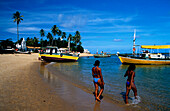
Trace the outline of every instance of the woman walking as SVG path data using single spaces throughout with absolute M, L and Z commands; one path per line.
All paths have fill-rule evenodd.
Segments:
M 104 88 L 104 84 L 103 77 L 101 72 L 101 68 L 99 68 L 100 61 L 98 60 L 96 60 L 93 68 L 92 69 L 92 75 L 94 80 L 93 80 L 95 88 L 95 97 L 96 101 L 100 101 L 100 97 L 103 92 Z M 100 86 L 100 90 L 98 95 L 98 90 Z
M 128 96 L 131 89 L 132 89 L 134 93 L 135 99 L 137 99 L 137 88 L 136 88 L 134 80 L 135 74 L 134 69 L 135 71 L 136 66 L 133 64 L 131 64 L 128 68 L 124 76 L 124 77 L 128 76 L 128 78 L 126 84 L 126 92 L 125 103 L 128 104 Z

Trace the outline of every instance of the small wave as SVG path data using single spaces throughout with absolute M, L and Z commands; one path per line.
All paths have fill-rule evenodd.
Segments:
M 132 103 L 130 103 L 135 105 L 141 102 L 141 99 L 138 95 L 136 100 L 135 97 L 132 97 Z

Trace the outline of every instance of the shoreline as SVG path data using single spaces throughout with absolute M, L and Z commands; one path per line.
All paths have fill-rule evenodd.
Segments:
M 82 53 L 80 53 L 79 57 L 85 57 L 94 56 L 94 54 Z
M 123 111 L 128 109 L 125 106 L 121 107 L 120 106 L 107 101 L 105 98 L 99 103 L 100 102 L 95 102 L 94 97 L 94 95 L 87 92 L 67 82 L 56 76 L 51 79 L 57 79 L 57 84 L 51 84 L 50 82 L 51 76 L 50 77 L 48 72 L 47 75 L 41 75 L 39 69 L 41 65 L 41 61 L 38 60 L 38 54 L 32 54 L 28 55 L 24 54 L 4 54 L 0 55 L 0 94 L 1 92 L 0 99 L 0 110 L 9 110 L 7 111 L 16 110 L 42 110 L 46 111 L 50 110 L 51 111 L 55 110 L 60 111 L 65 111 L 69 110 L 71 111 L 84 110 L 82 111 L 91 110 L 104 110 Z M 46 76 L 47 80 L 43 77 L 41 76 Z M 57 85 L 58 90 L 57 88 L 56 90 L 56 85 Z M 55 88 L 52 86 L 55 85 Z
M 92 110 L 96 111 L 100 110 L 102 111 L 106 110 L 119 111 L 126 111 L 125 107 L 121 106 L 117 104 L 115 104 L 111 101 L 106 99 L 107 98 L 102 99 L 101 102 L 96 102 L 95 99 L 94 95 L 85 89 L 84 89 L 78 85 L 71 82 L 65 79 L 61 76 L 59 76 L 57 75 L 60 74 L 62 74 L 62 72 L 57 72 L 59 74 L 56 75 L 54 75 L 52 70 L 51 72 L 50 68 L 48 67 L 52 64 L 48 64 L 44 63 L 46 64 L 41 65 L 41 76 L 44 77 L 46 83 L 47 81 L 53 89 L 57 89 L 55 91 L 64 101 L 68 101 L 68 103 L 76 109 L 73 110 L 79 111 L 79 110 L 83 111 L 87 111 L 87 110 L 91 111 Z M 48 71 L 49 69 L 50 71 Z
M 123 98 L 121 97 L 122 100 L 119 101 L 110 97 L 110 95 L 105 94 L 101 95 L 104 97 L 101 100 L 101 104 L 98 102 L 96 103 L 95 100 L 94 94 L 94 90 L 91 90 L 91 87 L 90 89 L 83 85 L 81 84 L 83 83 L 78 84 L 76 83 L 78 81 L 77 80 L 71 81 L 74 80 L 68 77 L 70 76 L 66 77 L 62 75 L 66 75 L 60 70 L 54 70 L 54 67 L 50 67 L 53 65 L 55 66 L 58 63 L 52 63 L 48 64 L 47 66 L 47 64 L 43 66 L 46 70 L 43 71 L 47 74 L 42 74 L 46 80 L 47 78 L 48 80 L 48 81 L 55 89 L 55 84 L 59 84 L 54 82 L 59 80 L 58 79 L 66 83 L 67 83 L 72 86 L 72 90 L 76 91 L 76 92 L 73 93 L 79 94 L 82 91 L 77 91 L 78 90 L 76 89 L 81 90 L 85 92 L 89 95 L 84 99 L 83 100 L 87 99 L 86 100 L 86 103 L 90 102 L 93 103 L 89 105 L 89 106 L 93 105 L 93 107 L 96 107 L 96 104 L 99 104 L 100 104 L 100 110 L 105 110 L 105 109 L 113 111 L 126 111 L 124 110 L 133 111 L 138 111 L 142 110 L 138 107 L 135 107 L 135 105 L 131 105 L 127 106 L 124 102 Z M 72 94 L 73 97 L 73 95 L 75 96 L 79 96 L 77 95 Z M 91 85 L 93 88 L 93 83 Z M 57 66 L 60 67 L 60 65 Z M 101 105 L 102 103 L 104 105 Z M 54 78 L 56 77 L 57 79 Z M 75 81 L 76 81 L 75 83 L 74 81 Z M 66 86 L 65 84 L 64 86 Z M 66 89 L 68 89 L 67 87 Z M 70 89 L 69 91 L 71 91 Z M 107 104 L 107 108 L 106 106 Z M 91 102 L 92 101 L 94 102 Z M 94 105 L 95 104 L 95 106 Z
M 71 106 L 61 99 L 60 96 L 56 95 L 49 86 L 48 84 L 44 83 L 42 78 L 39 76 L 39 72 L 38 70 L 40 63 L 37 58 L 39 56 L 36 54 L 27 55 L 23 54 L 7 54 L 3 55 L 0 55 L 0 62 L 1 60 L 0 67 L 0 110 L 5 111 L 27 110 L 37 110 L 46 111 L 50 110 L 51 111 L 56 110 L 56 109 L 60 111 L 64 110 L 68 110 L 72 107 Z M 64 107 L 63 103 L 64 104 L 66 105 Z

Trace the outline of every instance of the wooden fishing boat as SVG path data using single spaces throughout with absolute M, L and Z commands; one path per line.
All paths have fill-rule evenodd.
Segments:
M 149 64 L 148 65 L 150 64 L 157 65 L 155 64 L 160 65 L 167 65 L 169 64 L 170 66 L 170 57 L 162 54 L 160 53 L 155 54 L 149 53 L 142 53 L 144 54 L 136 55 L 132 55 L 130 56 L 121 54 L 117 54 L 119 59 L 120 59 L 121 63 L 124 64 L 147 64 L 145 65 Z
M 140 45 L 135 45 L 135 37 L 136 33 L 134 33 L 133 48 L 133 54 L 130 55 L 126 54 L 121 54 L 117 53 L 117 55 L 120 60 L 122 64 L 146 64 L 150 65 L 148 64 L 159 65 L 170 65 L 170 54 L 166 53 L 167 54 L 159 53 L 152 53 L 151 51 L 151 53 L 147 50 L 152 50 L 157 49 L 155 50 L 164 49 L 170 49 L 170 45 L 141 45 L 141 48 L 146 50 L 144 51 L 140 54 L 136 54 L 135 51 L 136 51 L 135 46 L 139 46 Z
M 39 54 L 40 58 L 39 59 L 49 62 L 68 62 L 77 61 L 79 59 L 79 55 L 77 54 L 72 54 L 68 52 L 63 53 L 59 51 L 57 47 L 46 47 L 45 50 L 41 50 Z

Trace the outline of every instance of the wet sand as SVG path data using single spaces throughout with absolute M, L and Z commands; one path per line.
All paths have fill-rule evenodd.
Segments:
M 73 85 L 68 82 L 63 80 L 56 76 L 54 77 L 48 75 L 50 74 L 44 75 L 40 74 L 39 69 L 41 65 L 41 61 L 38 60 L 38 54 L 9 54 L 7 55 L 3 54 L 5 55 L 0 55 L 0 111 L 17 111 L 19 110 L 24 111 L 22 110 L 29 111 L 37 110 L 44 111 L 78 111 L 93 111 L 91 110 L 98 111 L 105 111 L 109 110 L 116 111 L 122 111 L 127 110 L 127 107 L 114 104 L 113 103 L 108 101 L 104 98 L 99 104 L 99 102 L 95 102 L 94 97 L 94 95 L 86 92 L 79 88 Z M 57 83 L 55 84 L 51 84 L 52 79 L 57 79 Z M 44 76 L 47 78 L 49 79 L 44 79 Z M 55 85 L 55 88 L 52 86 Z

